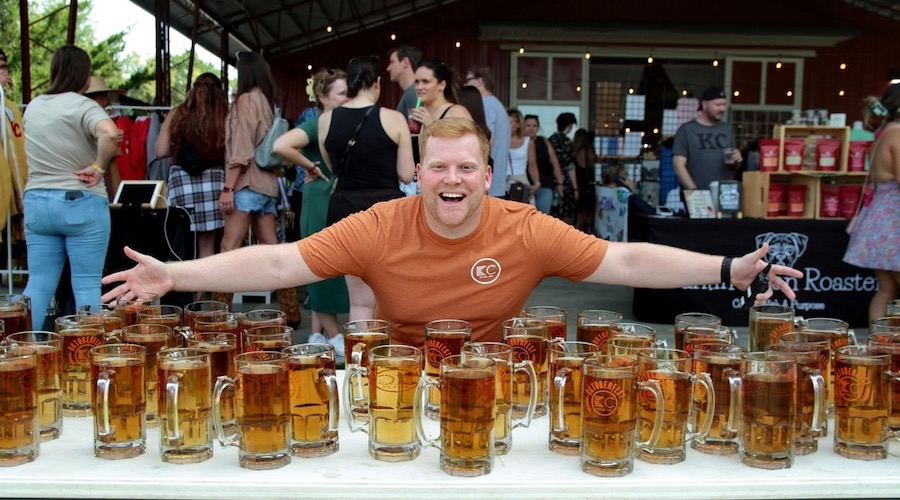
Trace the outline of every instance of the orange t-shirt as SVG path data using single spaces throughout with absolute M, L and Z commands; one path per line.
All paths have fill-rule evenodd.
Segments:
M 437 319 L 461 319 L 473 323 L 473 341 L 501 341 L 501 322 L 521 314 L 522 307 L 536 285 L 547 276 L 560 276 L 575 281 L 583 280 L 597 269 L 608 247 L 607 242 L 577 230 L 559 220 L 538 212 L 530 205 L 485 197 L 481 222 L 477 230 L 463 238 L 450 240 L 436 235 L 427 225 L 421 195 L 376 204 L 371 209 L 351 215 L 338 223 L 299 241 L 298 245 L 305 261 L 315 275 L 325 278 L 346 274 L 358 276 L 371 286 L 377 299 L 375 316 L 391 322 L 391 342 L 423 347 L 425 322 Z

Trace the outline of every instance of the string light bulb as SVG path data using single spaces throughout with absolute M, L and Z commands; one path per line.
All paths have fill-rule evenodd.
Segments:
M 308 64 L 307 67 L 307 68 L 310 72 L 313 68 L 312 64 Z
M 784 66 L 783 65 L 780 59 L 776 62 L 775 67 L 776 69 L 780 69 Z
M 786 93 L 787 98 L 788 97 L 792 97 L 793 95 L 793 94 L 792 90 L 788 90 Z
M 519 48 L 519 54 L 523 54 L 525 51 L 525 50 L 524 46 L 523 46 Z
M 712 63 L 713 68 L 714 67 L 718 67 L 719 65 L 719 61 L 718 59 L 714 59 Z
M 456 48 L 460 48 L 461 47 L 461 43 L 460 41 L 456 41 L 455 46 Z
M 847 64 L 846 63 L 842 63 L 839 65 L 839 69 L 842 70 L 846 70 L 847 66 Z
M 590 59 L 591 57 L 591 53 L 588 51 L 586 51 L 585 54 L 585 59 Z
M 652 64 L 654 60 L 653 56 L 651 54 L 649 57 L 648 55 L 647 62 L 648 64 Z
M 332 33 L 333 29 L 334 28 L 330 25 L 329 24 L 326 28 L 326 30 L 328 33 Z
M 842 97 L 845 95 L 845 91 L 844 90 L 840 90 L 838 93 L 839 96 Z
M 628 92 L 630 93 L 628 94 L 634 94 L 634 90 L 633 88 L 629 88 Z
M 390 39 L 393 41 L 395 41 L 397 37 L 395 33 L 393 33 L 390 35 Z
M 739 97 L 740 95 L 740 94 L 739 90 L 735 90 L 733 93 L 734 98 L 735 97 Z
M 581 92 L 582 88 L 579 84 L 577 87 L 576 85 L 576 92 Z
M 688 92 L 687 89 L 683 89 L 682 92 L 682 96 L 687 96 Z
M 526 89 L 528 85 L 527 82 L 522 82 L 521 87 L 522 89 Z

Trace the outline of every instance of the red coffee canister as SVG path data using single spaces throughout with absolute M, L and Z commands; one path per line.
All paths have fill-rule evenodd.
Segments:
M 862 185 L 842 185 L 840 188 L 840 217 L 848 219 L 852 217 L 856 210 L 862 191 Z
M 774 183 L 770 183 L 768 196 L 767 217 L 776 217 L 784 214 L 782 208 L 784 201 L 787 188 L 787 184 Z
M 802 184 L 791 184 L 788 188 L 788 216 L 795 217 L 801 217 L 804 215 L 807 190 L 807 186 Z
M 824 218 L 832 218 L 840 216 L 840 186 L 833 184 L 823 184 L 821 187 L 821 197 L 820 216 Z

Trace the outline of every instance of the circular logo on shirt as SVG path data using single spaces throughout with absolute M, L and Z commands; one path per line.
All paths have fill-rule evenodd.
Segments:
M 496 281 L 501 273 L 501 266 L 495 259 L 489 258 L 482 258 L 475 262 L 470 271 L 472 279 L 477 283 L 485 285 L 490 284 Z

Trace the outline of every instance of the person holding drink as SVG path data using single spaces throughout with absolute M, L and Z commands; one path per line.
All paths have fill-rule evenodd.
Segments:
M 473 324 L 472 341 L 499 340 L 501 322 L 517 315 L 534 287 L 546 276 L 561 276 L 577 281 L 645 287 L 671 288 L 694 284 L 731 283 L 744 290 L 767 265 L 762 259 L 769 249 L 767 244 L 741 257 L 731 259 L 647 243 L 608 242 L 582 232 L 527 205 L 485 196 L 492 181 L 492 170 L 486 163 L 489 150 L 487 140 L 473 120 L 447 117 L 431 124 L 422 135 L 422 161 L 417 167 L 422 194 L 389 201 L 353 215 L 297 243 L 254 247 L 187 262 L 164 263 L 126 247 L 125 254 L 138 263 L 134 268 L 105 276 L 103 283 L 121 282 L 104 296 L 105 301 L 121 296 L 126 300 L 137 292 L 165 293 L 174 289 L 254 290 L 306 284 L 342 274 L 357 275 L 371 286 L 377 299 L 375 315 L 392 323 L 391 343 L 423 346 L 425 322 L 437 317 L 462 317 Z M 796 296 L 781 276 L 802 277 L 801 272 L 786 266 L 772 265 L 768 274 L 770 287 L 755 297 L 758 302 L 769 299 L 775 286 L 791 300 Z

